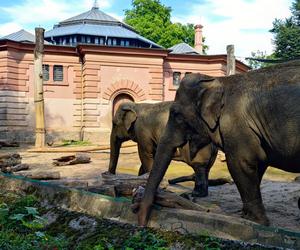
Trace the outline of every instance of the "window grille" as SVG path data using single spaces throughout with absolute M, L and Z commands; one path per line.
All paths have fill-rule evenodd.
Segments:
M 63 81 L 63 66 L 61 65 L 54 65 L 53 70 L 53 80 L 56 81 Z
M 175 86 L 179 86 L 180 82 L 181 74 L 180 72 L 174 72 L 173 75 L 173 85 Z
M 47 64 L 43 64 L 42 68 L 43 72 L 43 80 L 45 81 L 49 81 L 49 65 Z

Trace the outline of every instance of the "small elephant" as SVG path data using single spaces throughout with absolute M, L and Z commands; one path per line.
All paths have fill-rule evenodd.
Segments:
M 111 149 L 109 167 L 109 172 L 115 174 L 120 151 L 121 144 L 126 141 L 131 140 L 137 142 L 139 156 L 142 164 L 139 170 L 139 175 L 149 172 L 152 168 L 153 161 L 157 146 L 161 136 L 165 128 L 169 114 L 169 109 L 173 102 L 163 102 L 154 104 L 144 103 L 139 104 L 133 103 L 124 103 L 120 105 L 113 119 L 113 125 L 110 138 L 110 147 Z M 189 142 L 178 146 L 172 157 L 173 160 L 182 161 L 188 164 L 194 169 L 195 175 L 185 177 L 185 180 L 195 180 L 195 186 L 191 196 L 198 197 L 203 197 L 208 195 L 208 177 L 209 171 L 215 160 L 217 153 L 217 149 L 213 144 L 209 144 L 198 151 L 198 140 L 197 135 L 193 135 L 193 138 L 190 138 Z M 218 180 L 210 180 L 213 184 L 217 182 L 221 185 L 229 181 L 221 178 Z M 180 181 L 173 181 L 169 181 L 173 184 Z M 194 154 L 191 159 L 190 154 Z
M 272 166 L 289 172 L 300 173 L 300 60 L 298 60 L 242 74 L 225 77 L 219 77 L 215 78 L 198 74 L 190 74 L 184 77 L 177 91 L 175 100 L 171 107 L 168 122 L 157 148 L 152 170 L 149 176 L 142 201 L 134 206 L 138 208 L 138 219 L 140 225 L 146 225 L 157 188 L 166 171 L 174 152 L 178 146 L 187 143 L 192 136 L 197 133 L 198 147 L 205 147 L 213 143 L 225 153 L 228 168 L 240 194 L 243 204 L 243 217 L 265 225 L 269 225 L 269 221 L 266 215 L 260 190 L 260 184 L 263 176 L 268 166 Z

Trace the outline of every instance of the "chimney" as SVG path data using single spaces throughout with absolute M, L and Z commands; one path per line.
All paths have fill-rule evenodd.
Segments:
M 201 24 L 197 24 L 197 26 L 196 24 L 194 28 L 195 30 L 195 36 L 194 47 L 196 51 L 200 54 L 203 54 L 203 45 L 202 41 L 203 37 L 202 34 L 202 30 L 203 26 Z

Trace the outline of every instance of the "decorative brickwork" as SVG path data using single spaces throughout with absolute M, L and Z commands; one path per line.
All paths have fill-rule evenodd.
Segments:
M 133 97 L 133 98 L 135 102 L 138 102 L 146 100 L 146 96 L 144 91 L 140 88 L 138 84 L 137 84 L 132 81 L 123 79 L 121 80 L 116 82 L 106 89 L 103 94 L 103 98 L 106 100 L 112 101 L 116 96 L 122 93 L 128 94 Z

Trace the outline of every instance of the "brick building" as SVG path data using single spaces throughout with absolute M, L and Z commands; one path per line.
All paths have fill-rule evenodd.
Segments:
M 135 32 L 133 28 L 107 15 L 94 6 L 91 10 L 61 22 L 45 33 L 44 70 L 44 89 L 46 124 L 47 137 L 71 139 L 78 139 L 82 132 L 85 139 L 103 143 L 107 142 L 113 112 L 122 101 L 147 102 L 154 102 L 172 100 L 174 96 L 180 80 L 186 73 L 197 72 L 215 76 L 221 76 L 226 74 L 227 55 L 202 55 L 202 25 L 195 26 L 195 49 L 185 44 L 179 44 L 169 49 L 165 49 Z M 33 67 L 34 35 L 22 30 L 0 39 L 0 138 L 14 138 L 21 141 L 33 142 L 35 125 L 33 84 L 34 80 Z M 240 61 L 236 61 L 236 72 L 246 72 L 248 67 Z

